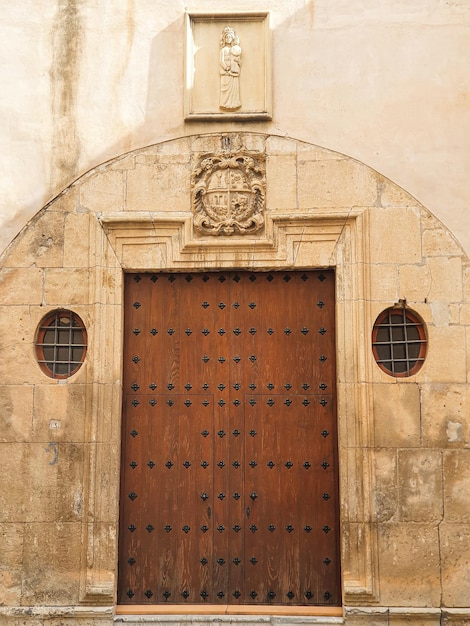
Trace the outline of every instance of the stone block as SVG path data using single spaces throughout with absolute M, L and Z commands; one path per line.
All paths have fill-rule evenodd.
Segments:
M 90 611 L 90 615 L 86 615 L 86 611 L 83 611 L 84 615 L 83 616 L 79 614 L 81 611 L 77 611 L 74 606 L 71 611 L 72 616 L 68 617 L 60 616 L 62 617 L 51 617 L 47 619 L 47 621 L 42 623 L 41 626 L 113 626 L 114 622 L 112 616 L 102 617 L 98 617 L 98 611 L 96 611 L 97 616 L 93 617 L 93 611 Z M 30 626 L 30 623 L 18 625 L 19 626 Z M 141 621 L 139 626 L 143 626 Z
M 120 381 L 122 365 L 121 351 L 122 341 L 122 307 L 113 305 L 97 305 L 93 311 L 93 317 L 90 321 L 88 332 L 89 349 L 87 355 L 87 367 L 89 371 L 88 380 L 103 384 L 113 384 Z M 115 329 L 113 333 L 109 334 L 109 328 Z
M 299 160 L 304 161 L 323 161 L 332 160 L 336 161 L 344 158 L 344 155 L 338 152 L 308 143 L 303 143 L 298 141 L 296 142 L 297 148 L 297 152 Z M 281 142 L 285 142 L 285 138 L 277 138 Z
M 460 305 L 458 304 L 450 304 L 448 308 L 449 308 L 449 323 L 453 325 L 459 325 L 461 322 L 461 312 Z M 462 305 L 463 308 L 466 305 Z
M 377 555 L 376 526 L 370 523 L 342 522 L 341 528 L 342 572 L 345 604 L 353 604 L 357 602 L 356 593 L 366 589 L 369 597 L 376 595 L 378 590 L 377 565 Z
M 375 485 L 373 490 L 375 517 L 378 522 L 399 521 L 398 494 L 397 449 L 375 449 L 372 454 L 374 461 L 374 469 Z
M 425 362 L 421 370 L 416 376 L 417 380 L 425 382 L 444 383 L 462 383 L 467 381 L 467 364 L 466 335 L 465 328 L 457 326 L 439 327 L 427 325 L 428 339 L 428 349 Z
M 92 517 L 96 522 L 112 524 L 115 524 L 118 518 L 119 504 L 119 481 L 117 477 L 119 477 L 120 444 L 113 444 L 101 443 L 99 444 L 90 444 L 86 450 L 87 458 L 90 468 L 90 472 L 96 477 L 94 508 Z
M 437 522 L 442 520 L 443 514 L 442 489 L 442 464 L 440 451 L 425 449 L 398 450 L 399 511 L 400 520 L 407 522 Z
M 445 521 L 451 523 L 463 523 L 470 524 L 470 450 L 448 450 L 443 452 L 444 507 Z
M 194 158 L 197 160 L 201 154 L 208 152 L 215 152 L 221 149 L 221 134 L 215 134 L 213 135 L 200 135 L 189 138 L 190 144 L 190 148 Z
M 31 439 L 32 435 L 33 393 L 33 385 L 4 385 L 0 387 L 0 442 L 25 442 Z
M 375 443 L 378 447 L 395 448 L 420 446 L 420 410 L 419 389 L 417 384 L 400 382 L 395 384 L 375 384 L 373 390 L 373 404 L 375 432 Z
M 357 609 L 354 607 L 347 607 L 347 614 L 345 623 L 349 626 L 390 626 L 389 614 L 388 609 L 381 607 L 369 611 L 361 609 Z
M 168 266 L 169 260 L 173 255 L 173 249 L 172 242 L 166 241 L 155 243 L 142 243 L 138 246 L 128 245 L 123 245 L 121 249 L 121 256 L 119 260 L 125 270 L 131 270 L 137 267 L 160 268 L 164 268 Z
M 350 384 L 340 383 L 338 386 L 337 408 L 338 418 L 338 444 L 340 449 L 359 446 L 361 441 L 361 434 L 360 430 L 363 425 L 359 420 L 356 420 L 352 414 L 352 405 L 357 403 L 352 403 L 351 400 L 358 392 L 355 384 Z
M 448 326 L 450 322 L 450 309 L 449 305 L 445 302 L 441 301 L 433 301 L 429 303 L 432 314 L 433 325 L 440 327 L 444 326 Z
M 453 447 L 470 447 L 470 423 L 468 417 L 470 413 L 470 391 L 466 385 L 438 384 L 430 382 L 420 385 L 421 397 L 422 442 L 425 447 Z
M 378 174 L 379 194 L 378 200 L 379 206 L 385 208 L 416 207 L 420 206 L 418 201 L 406 191 L 382 175 Z
M 409 304 L 416 302 L 424 302 L 429 294 L 431 282 L 431 276 L 429 267 L 425 264 L 417 264 L 407 265 L 400 265 L 398 269 L 399 277 L 399 298 L 406 299 Z
M 65 269 L 49 269 L 45 270 L 44 285 L 44 302 L 47 306 L 68 308 L 77 305 L 89 304 L 93 302 L 92 295 L 90 292 L 90 283 L 91 273 L 88 268 L 67 268 Z
M 40 443 L 31 443 L 24 447 L 21 464 L 18 469 L 21 475 L 23 483 L 22 491 L 23 501 L 22 520 L 26 522 L 53 522 L 56 518 L 56 498 L 57 480 L 61 451 L 57 442 L 51 441 Z
M 136 153 L 132 153 L 130 154 L 126 154 L 122 157 L 118 157 L 112 162 L 107 164 L 107 168 L 110 170 L 120 170 L 125 171 L 130 170 L 135 168 Z
M 372 170 L 355 161 L 341 159 L 337 160 L 319 161 L 304 160 L 298 159 L 298 206 L 299 210 L 318 208 L 342 209 L 360 206 L 369 206 L 375 203 L 377 196 L 377 185 L 375 175 Z
M 296 156 L 300 145 L 304 145 L 292 140 L 285 139 L 284 137 L 272 136 L 266 137 L 266 152 L 268 156 L 281 155 L 285 155 Z M 308 147 L 311 149 L 314 149 L 313 145 Z M 317 154 L 321 152 L 320 148 Z M 337 158 L 337 155 L 334 157 Z
M 88 178 L 84 179 L 80 186 L 80 205 L 91 212 L 98 212 L 102 213 L 122 211 L 124 208 L 126 172 L 118 170 L 111 170 L 103 171 L 99 170 Z
M 424 231 L 422 240 L 423 246 L 423 255 L 427 257 L 434 256 L 459 256 L 463 255 L 463 251 L 458 243 L 449 231 L 441 227 Z
M 63 258 L 64 228 L 64 221 L 65 213 L 50 209 L 46 211 L 42 211 L 34 217 L 27 227 L 15 241 L 12 245 L 2 267 L 33 267 L 37 268 L 48 267 L 61 267 Z
M 23 578 L 22 582 L 23 592 L 22 600 L 24 605 L 43 605 L 56 606 L 77 604 L 78 600 L 81 556 L 81 523 L 42 523 L 26 524 L 25 529 L 23 560 Z
M 24 474 L 24 453 L 25 445 L 21 443 L 0 443 L 0 523 L 24 522 L 25 516 L 25 507 L 30 487 L 26 482 Z
M 429 301 L 438 300 L 449 302 L 461 302 L 463 297 L 462 268 L 461 257 L 441 257 L 437 256 L 427 258 L 427 263 L 430 273 L 431 279 L 429 292 L 427 298 Z
M 462 304 L 459 308 L 459 322 L 463 325 L 470 326 L 470 304 Z
M 463 295 L 465 303 L 470 303 L 470 262 L 463 262 L 462 266 L 463 270 Z
M 160 159 L 163 161 L 171 162 L 172 161 L 183 164 L 188 162 L 191 150 L 191 138 L 183 137 L 174 140 L 163 142 L 154 147 Z M 144 150 L 144 155 L 148 150 Z M 137 152 L 137 157 L 140 155 Z M 219 140 L 219 146 L 220 144 L 220 138 Z
M 43 289 L 43 269 L 34 267 L 32 268 L 6 268 L 0 269 L 0 285 L 1 301 L 3 306 L 10 305 L 39 305 L 42 303 Z
M 337 344 L 337 357 L 338 381 L 342 383 L 354 383 L 357 379 L 357 366 L 356 361 L 358 357 L 357 353 L 355 349 L 354 336 L 356 325 L 355 312 L 358 310 L 356 302 L 344 301 L 337 301 L 337 315 L 343 322 L 341 326 L 337 331 L 340 337 Z
M 145 165 L 136 164 L 136 168 L 128 172 L 127 176 L 126 209 L 130 211 L 164 211 L 168 212 L 181 211 L 191 212 L 190 199 L 190 178 L 191 172 L 189 162 L 186 167 L 178 163 L 160 163 Z
M 296 159 L 295 155 L 281 155 L 277 156 L 268 156 L 266 164 L 266 178 L 267 182 L 266 197 L 266 207 L 268 211 L 277 210 L 291 210 L 297 208 L 297 180 Z
M 56 442 L 84 442 L 85 428 L 87 420 L 87 396 L 90 391 L 91 385 L 75 383 L 73 384 L 37 384 L 34 389 L 34 402 L 32 426 L 32 440 L 47 442 L 52 439 Z
M 62 444 L 58 444 L 57 477 L 57 482 L 55 496 L 55 520 L 64 522 L 81 520 L 85 515 L 84 506 L 84 487 L 83 483 L 84 469 L 84 448 L 83 444 L 73 443 Z
M 269 140 L 265 135 L 259 134 L 246 133 L 242 135 L 243 144 L 246 150 L 255 152 L 260 153 L 265 153 L 267 150 L 267 144 Z M 290 150 L 289 149 L 288 142 L 286 142 L 286 151 Z
M 398 282 L 398 278 L 397 265 L 379 264 L 373 264 L 369 265 L 370 279 L 370 299 L 373 300 L 388 301 L 392 303 L 397 302 L 399 297 Z
M 370 467 L 372 451 L 366 448 L 349 448 L 343 451 L 340 467 L 340 483 L 342 487 L 343 496 L 341 500 L 341 519 L 345 521 L 354 522 L 370 522 L 370 507 L 368 506 L 370 494 L 370 490 L 369 485 L 365 484 L 363 479 L 364 473 L 364 467 Z
M 370 209 L 370 263 L 383 263 L 418 264 L 422 262 L 421 243 L 421 235 L 420 214 L 418 208 L 408 207 L 396 209 Z
M 378 545 L 380 580 L 380 601 L 383 606 L 411 606 L 428 607 L 439 606 L 440 598 L 439 545 L 437 527 L 431 524 L 417 523 L 388 523 L 378 525 Z
M 373 625 L 400 626 L 440 626 L 441 622 L 441 612 L 439 608 L 433 608 L 395 607 L 346 607 L 346 624 L 349 626 L 369 626 Z
M 53 441 L 25 444 L 1 444 L 0 473 L 0 521 L 9 522 L 17 521 L 32 522 L 52 522 L 57 519 L 75 519 L 82 514 L 81 500 L 83 465 L 81 445 L 72 443 L 66 444 Z
M 6 605 L 19 605 L 21 601 L 21 575 L 23 544 L 23 524 L 15 523 L 0 523 L 0 592 L 1 604 Z
M 47 379 L 40 369 L 35 358 L 34 347 L 36 328 L 45 312 L 40 306 L 0 306 L 0 344 L 2 348 L 2 358 L 0 362 L 0 379 L 4 385 L 25 385 L 43 381 Z
M 65 216 L 64 242 L 63 255 L 63 266 L 72 268 L 89 267 L 90 263 L 90 220 L 96 220 L 95 216 L 88 214 L 70 213 Z
M 87 576 L 88 581 L 99 581 L 98 586 L 107 588 L 112 598 L 117 574 L 115 565 L 117 561 L 118 535 L 118 523 L 116 516 L 116 521 L 111 523 L 94 522 L 87 524 L 84 535 L 84 540 L 87 547 L 87 561 L 88 565 Z
M 439 526 L 441 555 L 442 579 L 442 604 L 446 607 L 468 607 L 470 595 L 470 525 L 461 523 L 454 524 L 444 523 Z M 450 623 L 463 624 L 467 622 L 449 620 Z
M 119 443 L 121 440 L 121 422 L 122 394 L 121 385 L 105 383 L 95 384 L 87 386 L 87 421 L 96 420 L 95 437 L 94 441 L 98 443 Z
M 335 241 L 305 241 L 294 242 L 293 259 L 294 266 L 301 268 L 310 267 L 323 267 L 331 265 L 331 259 L 334 253 L 335 247 Z

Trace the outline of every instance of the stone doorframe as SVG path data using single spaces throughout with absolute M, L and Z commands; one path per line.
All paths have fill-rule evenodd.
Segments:
M 260 236 L 200 237 L 194 233 L 192 216 L 189 212 L 177 211 L 148 212 L 126 211 L 102 213 L 99 219 L 102 228 L 93 228 L 89 253 L 91 271 L 95 271 L 94 286 L 95 318 L 91 340 L 96 346 L 107 346 L 94 362 L 93 384 L 88 401 L 89 446 L 87 486 L 88 492 L 88 521 L 84 526 L 84 556 L 81 579 L 81 602 L 110 605 L 114 602 L 116 569 L 111 570 L 110 565 L 115 559 L 115 541 L 111 540 L 112 524 L 101 523 L 110 516 L 105 510 L 109 490 L 117 492 L 119 480 L 119 453 L 110 461 L 108 448 L 98 445 L 105 440 L 105 415 L 114 422 L 112 432 L 119 432 L 120 400 L 120 385 L 99 384 L 110 380 L 110 373 L 119 382 L 122 362 L 123 272 L 152 271 L 268 270 L 334 268 L 336 272 L 336 321 L 338 421 L 342 571 L 344 606 L 378 602 L 377 545 L 372 502 L 374 478 L 370 451 L 373 444 L 372 385 L 365 382 L 372 380 L 373 356 L 370 347 L 370 330 L 374 319 L 370 304 L 369 245 L 369 212 L 364 209 L 339 210 L 307 212 L 270 211 L 266 218 L 264 230 Z

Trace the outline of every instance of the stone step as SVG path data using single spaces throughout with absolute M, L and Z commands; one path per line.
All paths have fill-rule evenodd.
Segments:
M 323 616 L 302 616 L 280 615 L 222 615 L 116 615 L 114 619 L 115 626 L 333 626 L 345 624 L 343 617 Z

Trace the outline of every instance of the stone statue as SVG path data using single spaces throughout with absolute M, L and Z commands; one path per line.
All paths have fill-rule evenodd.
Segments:
M 242 50 L 241 50 L 239 38 L 232 27 L 227 27 L 223 29 L 220 41 L 220 55 L 219 59 L 220 69 L 220 108 L 227 111 L 238 110 L 241 106 L 239 78 L 241 65 L 240 60 Z

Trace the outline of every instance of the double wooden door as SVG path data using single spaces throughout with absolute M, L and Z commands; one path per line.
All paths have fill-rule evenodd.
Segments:
M 128 274 L 125 281 L 124 404 L 123 410 L 119 577 L 119 604 L 234 604 L 341 605 L 335 383 L 334 273 L 330 271 L 295 272 L 227 272 L 199 274 Z

